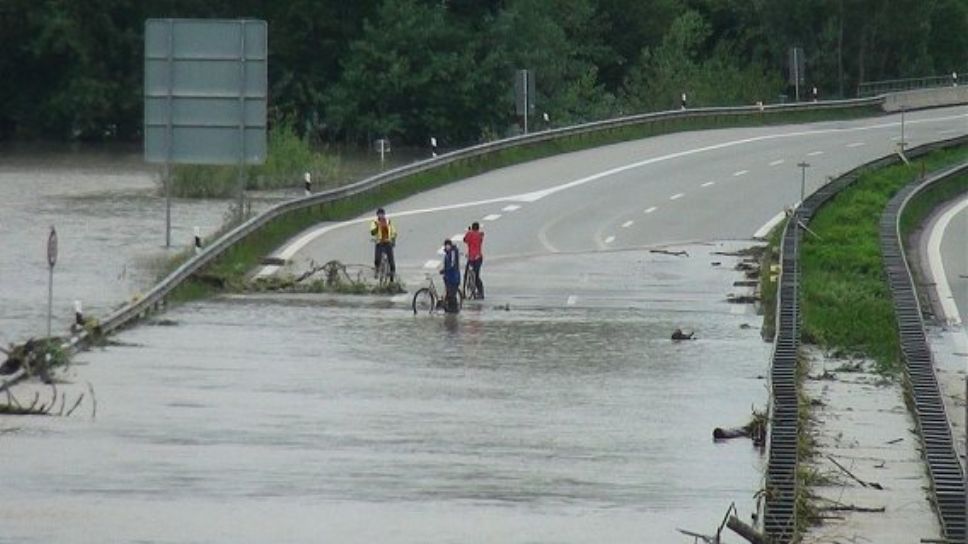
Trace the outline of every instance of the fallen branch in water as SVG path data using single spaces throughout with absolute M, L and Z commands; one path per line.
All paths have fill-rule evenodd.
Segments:
M 855 475 L 839 463 L 829 455 L 826 455 L 827 458 L 842 471 L 847 475 L 860 484 L 864 487 L 868 487 L 876 489 L 883 490 L 883 486 L 876 482 L 866 482 Z
M 671 255 L 676 256 L 683 256 L 688 257 L 688 253 L 685 250 L 673 251 L 657 249 L 653 249 L 649 252 L 655 253 Z

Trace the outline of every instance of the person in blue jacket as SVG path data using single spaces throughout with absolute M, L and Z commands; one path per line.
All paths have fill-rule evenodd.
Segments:
M 460 283 L 460 257 L 458 248 L 453 243 L 450 239 L 445 239 L 444 244 L 443 269 L 441 271 L 446 289 L 445 302 L 445 311 L 449 313 L 456 313 L 460 310 L 457 301 L 457 293 Z

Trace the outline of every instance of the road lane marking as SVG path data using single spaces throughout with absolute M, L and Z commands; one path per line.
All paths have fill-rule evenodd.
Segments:
M 709 181 L 702 184 L 701 187 L 708 187 L 713 185 L 716 183 L 713 181 Z
M 440 261 L 436 260 L 429 260 L 424 263 L 423 268 L 432 269 L 437 267 Z
M 732 174 L 735 177 L 743 176 L 749 172 L 749 170 L 739 170 L 741 171 L 737 171 Z
M 684 195 L 684 193 L 678 193 L 676 194 L 671 196 L 670 199 L 671 200 L 676 200 L 683 197 Z
M 960 131 L 960 129 L 946 129 L 944 130 L 939 130 L 937 133 L 942 135 L 955 133 Z
M 450 238 L 452 242 L 458 243 L 463 241 L 463 233 L 459 233 L 454 235 Z
M 503 207 L 501 211 L 508 212 L 512 212 L 517 210 L 521 208 L 521 206 L 513 204 Z
M 785 161 L 785 159 L 777 159 L 779 160 L 775 160 L 769 163 L 769 166 L 777 166 L 784 163 Z
M 610 244 L 615 241 L 615 236 L 608 236 L 604 241 L 605 244 Z
M 487 199 L 402 211 L 391 214 L 392 217 L 402 217 L 509 202 L 533 202 L 554 194 L 617 174 L 657 163 L 752 143 L 827 134 L 842 134 L 899 127 L 900 121 L 883 123 L 847 128 L 834 128 L 799 131 L 776 134 L 769 134 L 728 141 L 667 154 L 624 165 L 545 189 L 524 193 L 505 195 Z M 306 233 L 278 251 L 274 256 L 284 260 L 289 260 L 297 253 L 319 237 L 332 231 L 349 226 L 368 223 L 373 218 L 366 216 L 342 222 L 325 224 Z M 959 120 L 968 118 L 967 113 L 906 121 L 908 125 Z M 258 271 L 257 276 L 265 276 L 273 273 L 279 269 L 279 265 L 265 265 Z M 894 141 L 900 137 L 891 137 Z
M 846 147 L 849 148 L 853 148 L 863 146 L 866 144 L 863 142 L 852 142 L 854 143 L 847 144 Z
M 807 156 L 818 156 L 824 154 L 824 152 L 822 151 L 814 151 L 809 153 L 808 152 Z
M 567 298 L 566 303 L 567 305 L 572 306 L 577 302 L 577 296 L 575 295 L 571 295 Z
M 946 211 L 936 222 L 930 233 L 928 243 L 928 258 L 929 269 L 933 276 L 938 298 L 940 302 L 944 316 L 950 325 L 959 325 L 961 322 L 959 310 L 955 302 L 947 277 L 941 253 L 941 245 L 944 234 L 952 220 L 968 206 L 968 197 Z
M 654 206 L 645 209 L 643 213 L 648 214 L 649 214 L 657 210 L 658 208 Z
M 782 222 L 786 215 L 786 211 L 781 211 L 772 218 L 755 232 L 753 236 L 754 239 L 763 239 L 781 222 Z
M 494 221 L 500 218 L 502 214 L 490 214 L 483 217 L 482 220 L 487 221 Z
M 663 155 L 628 164 L 600 172 L 553 187 L 526 193 L 518 194 L 495 200 L 511 200 L 519 202 L 533 202 L 558 192 L 579 186 L 630 170 L 653 164 L 706 152 L 718 150 L 745 144 L 780 139 L 841 133 L 840 134 L 897 127 L 901 123 L 897 121 L 849 128 L 838 128 L 810 130 L 757 136 L 724 142 Z M 957 114 L 953 115 L 907 121 L 907 125 L 945 121 L 950 121 L 968 118 L 968 114 Z
M 628 228 L 634 224 L 634 222 L 633 220 L 629 220 L 627 221 L 621 225 L 623 229 L 624 228 Z

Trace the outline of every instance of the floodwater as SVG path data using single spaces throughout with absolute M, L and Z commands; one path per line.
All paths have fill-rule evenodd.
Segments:
M 594 261 L 575 254 L 491 262 L 487 303 L 472 303 L 457 317 L 413 316 L 403 300 L 315 295 L 271 295 L 226 297 L 179 307 L 159 317 L 170 321 L 143 325 L 118 334 L 121 344 L 80 354 L 59 387 L 73 399 L 91 385 L 96 394 L 96 415 L 89 395 L 71 417 L 0 417 L 4 493 L 0 498 L 0 543 L 200 542 L 481 543 L 693 542 L 676 527 L 712 535 L 731 502 L 747 521 L 762 480 L 764 458 L 746 439 L 714 444 L 711 429 L 746 424 L 752 407 L 764 408 L 770 346 L 760 341 L 757 317 L 749 307 L 724 302 L 739 274 L 731 269 L 737 258 L 710 254 L 720 246 L 689 247 L 689 259 L 638 251 L 596 253 Z M 162 253 L 163 202 L 153 191 L 152 175 L 129 157 L 118 162 L 100 157 L 86 164 L 7 162 L 0 168 L 3 246 L 0 262 L 3 342 L 36 334 L 45 328 L 46 266 L 44 248 L 49 222 L 58 226 L 62 254 L 55 272 L 55 306 L 60 324 L 67 325 L 73 299 L 82 298 L 95 316 L 152 282 L 154 257 Z M 224 214 L 225 202 L 177 202 L 174 240 L 189 237 L 193 224 L 214 230 Z M 668 336 L 675 326 L 698 330 L 698 340 L 674 344 Z M 521 266 L 543 281 L 525 286 Z M 17 392 L 23 402 L 32 396 L 29 386 Z
M 745 424 L 751 405 L 766 399 L 762 374 L 767 349 L 748 350 L 760 332 L 738 329 L 742 316 L 702 321 L 702 340 L 680 343 L 668 341 L 672 316 L 634 310 L 467 310 L 457 318 L 418 316 L 380 301 L 362 305 L 345 299 L 237 297 L 192 305 L 166 315 L 176 326 L 143 326 L 120 335 L 129 344 L 83 355 L 75 372 L 95 385 L 98 405 L 94 421 L 82 408 L 72 417 L 16 420 L 21 429 L 3 436 L 5 493 L 0 501 L 1 542 L 429 542 L 683 542 L 675 527 L 711 533 L 732 501 L 748 514 L 762 471 L 762 458 L 746 439 L 716 445 L 711 439 L 712 427 Z
M 198 226 L 204 236 L 215 232 L 228 216 L 230 200 L 172 200 L 172 248 L 165 249 L 165 199 L 158 192 L 158 169 L 144 163 L 137 149 L 121 147 L 73 151 L 58 147 L 54 148 L 7 151 L 0 155 L 0 338 L 0 345 L 46 334 L 49 272 L 46 249 L 50 228 L 55 226 L 58 238 L 58 254 L 53 276 L 53 334 L 63 334 L 73 321 L 75 300 L 80 300 L 86 314 L 100 316 L 153 285 L 168 255 L 192 248 L 194 227 Z M 256 200 L 253 209 L 265 208 L 266 202 Z

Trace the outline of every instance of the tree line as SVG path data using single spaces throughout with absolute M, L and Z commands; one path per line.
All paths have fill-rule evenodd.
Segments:
M 535 73 L 537 112 L 538 129 L 618 115 L 678 107 L 681 92 L 686 92 L 690 106 L 774 102 L 788 90 L 788 50 L 802 46 L 806 59 L 806 84 L 826 98 L 852 96 L 859 82 L 950 73 L 968 69 L 968 0 L 205 0 L 0 0 L 0 139 L 138 140 L 142 129 L 143 27 L 146 18 L 259 18 L 269 22 L 270 123 L 286 119 L 302 134 L 320 141 L 364 143 L 381 136 L 405 143 L 424 143 L 432 135 L 448 147 L 504 136 L 514 126 L 513 73 L 525 67 Z

